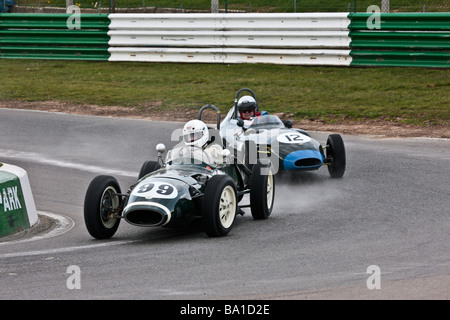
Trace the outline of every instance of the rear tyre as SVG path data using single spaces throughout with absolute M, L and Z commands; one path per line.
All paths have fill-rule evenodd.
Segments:
M 342 137 L 338 134 L 333 134 L 328 137 L 327 141 L 326 156 L 330 162 L 328 166 L 328 170 L 331 178 L 342 178 L 345 172 L 346 166 L 346 156 L 344 144 Z
M 84 218 L 87 229 L 91 236 L 98 239 L 106 239 L 110 238 L 114 235 L 118 228 L 120 220 L 112 217 L 113 214 L 117 214 L 117 210 L 121 204 L 121 200 L 119 195 L 120 191 L 120 187 L 116 179 L 110 176 L 98 176 L 93 179 L 88 188 L 86 193 L 84 205 Z
M 216 175 L 211 178 L 206 186 L 202 202 L 202 216 L 203 224 L 206 234 L 211 237 L 218 237 L 227 235 L 231 231 L 236 215 L 238 206 L 236 186 L 230 176 L 222 175 Z
M 155 171 L 161 167 L 159 163 L 155 161 L 146 161 L 142 166 L 139 173 L 138 179 L 140 179 L 146 175 L 154 171 Z
M 254 219 L 259 220 L 268 218 L 272 211 L 274 202 L 275 190 L 275 178 L 272 170 L 270 164 L 263 164 L 259 159 L 258 162 L 254 165 L 250 182 L 250 201 L 251 213 Z

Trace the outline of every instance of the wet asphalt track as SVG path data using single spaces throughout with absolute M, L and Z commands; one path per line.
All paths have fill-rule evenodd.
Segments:
M 416 299 L 448 299 L 450 280 L 450 221 L 449 217 L 450 181 L 450 140 L 436 139 L 383 139 L 364 136 L 344 136 L 347 153 L 347 172 L 342 180 L 330 180 L 326 168 L 277 180 L 275 209 L 267 221 L 254 221 L 249 213 L 237 218 L 234 229 L 225 238 L 208 238 L 199 228 L 189 227 L 179 230 L 133 227 L 123 220 L 114 238 L 106 241 L 93 240 L 87 232 L 82 218 L 84 195 L 90 180 L 98 174 L 110 174 L 116 176 L 124 190 L 134 182 L 143 161 L 156 158 L 154 147 L 160 141 L 170 146 L 170 133 L 181 124 L 0 109 L 0 161 L 22 167 L 28 172 L 37 208 L 43 214 L 47 212 L 65 217 L 67 224 L 55 235 L 39 232 L 40 239 L 16 238 L 0 244 L 0 299 L 299 299 Z M 381 289 L 368 290 L 367 285 L 367 267 L 377 265 L 381 272 Z M 68 290 L 68 266 L 79 266 L 81 289 Z M 324 144 L 328 133 L 313 133 L 314 137 Z

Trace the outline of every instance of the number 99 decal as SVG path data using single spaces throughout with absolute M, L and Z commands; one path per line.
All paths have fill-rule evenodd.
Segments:
M 164 182 L 153 182 L 149 183 L 139 184 L 133 191 L 133 195 L 135 196 L 149 198 L 159 198 L 172 199 L 177 197 L 178 193 L 176 187 L 168 183 Z
M 284 143 L 293 143 L 302 144 L 311 141 L 311 138 L 307 136 L 297 132 L 287 132 L 289 133 L 284 133 L 279 135 L 277 138 L 278 141 Z

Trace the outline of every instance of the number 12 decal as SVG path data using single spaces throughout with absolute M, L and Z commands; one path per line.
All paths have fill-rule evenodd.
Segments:
M 311 138 L 307 136 L 300 133 L 292 132 L 288 133 L 286 133 L 280 134 L 277 138 L 278 141 L 284 143 L 293 143 L 302 144 L 311 141 Z
M 164 182 L 150 182 L 152 183 L 147 183 L 137 186 L 132 193 L 136 196 L 148 198 L 161 198 L 172 199 L 176 197 L 178 193 L 176 188 L 172 185 L 168 183 Z

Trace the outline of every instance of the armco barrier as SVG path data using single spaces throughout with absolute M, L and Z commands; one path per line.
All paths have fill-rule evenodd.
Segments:
M 436 30 L 444 31 L 448 30 L 450 21 L 449 20 L 450 13 L 380 13 L 380 30 L 394 30 L 399 31 L 403 30 L 414 31 L 438 31 Z M 376 15 L 369 13 L 352 13 L 348 15 L 351 20 L 351 24 L 348 26 L 350 30 L 355 30 L 368 29 L 367 24 L 372 25 L 375 21 Z
M 190 48 L 152 48 L 142 47 L 140 48 L 109 48 L 112 55 L 111 61 L 129 61 L 152 62 L 169 62 L 192 63 L 265 63 L 279 64 L 300 65 L 349 65 L 350 62 L 349 57 L 350 50 L 310 50 L 256 49 L 249 50 L 248 48 L 200 48 L 196 49 Z
M 81 14 L 81 29 L 67 29 L 67 19 L 72 15 L 66 14 L 0 14 L 0 58 L 13 58 L 168 62 L 219 63 L 263 63 L 305 65 L 365 66 L 389 66 L 450 67 L 450 13 L 383 13 L 379 15 L 379 29 L 370 29 L 378 17 L 368 13 L 291 13 L 167 14 Z
M 450 67 L 450 13 L 384 13 L 380 15 L 378 29 L 368 29 L 367 20 L 374 17 L 370 14 L 356 13 L 350 14 L 351 22 L 349 26 L 351 41 L 350 46 L 352 50 L 350 54 L 353 59 L 351 65 L 356 66 L 405 66 L 428 67 Z M 370 22 L 369 26 L 374 27 Z
M 27 174 L 25 170 L 16 166 L 5 164 L 0 164 L 0 237 L 8 235 L 23 230 L 32 226 L 38 221 L 38 217 Z
M 101 60 L 105 61 L 109 59 L 108 46 L 109 38 L 107 34 L 110 22 L 107 15 L 95 14 L 81 14 L 79 21 L 79 29 L 69 29 L 67 26 L 67 20 L 73 15 L 69 14 L 0 14 L 0 58 L 56 59 L 75 60 Z
M 111 38 L 109 42 L 110 61 L 186 62 L 227 63 L 260 63 L 314 65 L 350 65 L 349 49 L 350 40 L 347 27 L 350 22 L 345 13 L 301 13 L 295 14 L 259 13 L 257 14 L 110 14 L 111 25 L 108 34 Z

